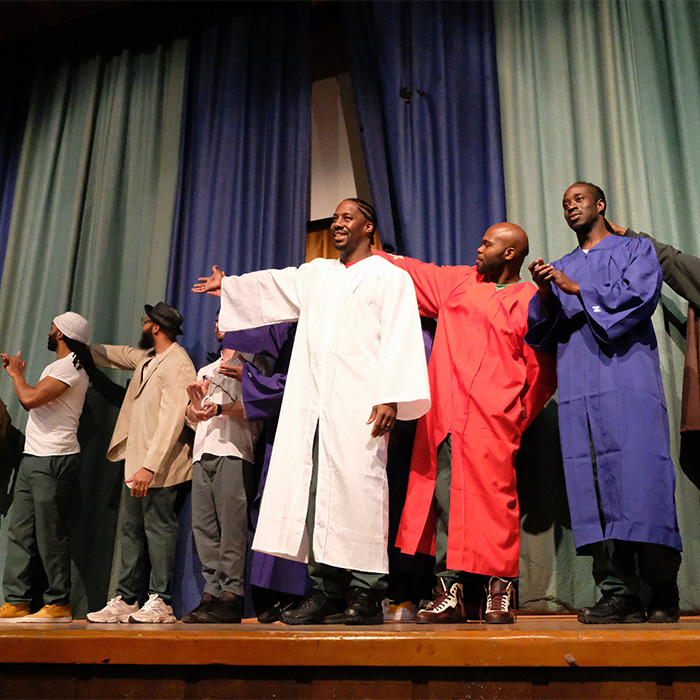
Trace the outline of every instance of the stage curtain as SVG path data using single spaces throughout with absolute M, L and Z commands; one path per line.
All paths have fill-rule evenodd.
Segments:
M 1 279 L 10 226 L 19 162 L 24 131 L 29 93 L 26 72 L 14 66 L 10 67 L 6 60 L 0 78 L 0 93 L 4 97 L 0 101 L 0 267 L 0 279 Z
M 187 92 L 182 145 L 182 167 L 168 278 L 167 299 L 181 311 L 185 320 L 183 342 L 198 369 L 207 363 L 207 351 L 215 350 L 214 319 L 220 305 L 217 298 L 192 294 L 191 287 L 200 275 L 208 275 L 216 263 L 230 275 L 304 263 L 309 189 L 311 80 L 310 69 L 310 6 L 306 3 L 263 3 L 216 25 L 203 28 L 191 36 Z M 178 567 L 174 593 L 175 614 L 187 613 L 201 600 L 203 580 L 187 514 L 192 508 L 188 498 L 180 520 Z M 247 594 L 245 615 L 254 614 Z
M 182 154 L 183 166 L 168 281 L 168 299 L 184 313 L 184 343 L 197 367 L 205 364 L 207 351 L 216 348 L 213 332 L 214 317 L 219 307 L 218 299 L 192 294 L 190 289 L 199 276 L 209 274 L 215 263 L 231 275 L 261 269 L 303 264 L 308 216 L 311 82 L 310 71 L 310 8 L 308 3 L 263 4 L 218 25 L 205 28 L 192 37 L 189 64 L 187 101 Z
M 567 186 L 580 179 L 602 185 L 608 199 L 608 218 L 623 226 L 644 230 L 690 253 L 700 255 L 700 243 L 695 233 L 700 209 L 697 193 L 700 171 L 696 145 L 700 142 L 700 67 L 700 40 L 695 29 L 700 25 L 700 4 L 692 2 L 553 0 L 495 0 L 495 14 L 508 218 L 524 226 L 530 236 L 531 258 L 555 259 L 575 248 L 576 240 L 564 221 L 560 200 Z M 567 513 L 558 505 L 564 498 L 553 411 L 551 406 L 538 435 L 531 437 L 545 461 L 520 465 L 530 480 L 523 522 L 523 551 L 521 563 L 521 602 L 534 609 L 566 603 L 578 607 L 594 602 L 596 594 L 590 574 L 590 559 L 575 557 Z M 655 320 L 671 427 L 672 457 L 679 464 L 679 420 L 683 367 L 685 303 L 666 287 Z M 678 469 L 677 502 L 685 553 L 679 579 L 683 610 L 700 610 L 700 532 L 697 487 Z
M 67 61 L 37 73 L 32 88 L 19 169 L 5 268 L 0 287 L 0 335 L 4 351 L 22 350 L 27 362 L 26 378 L 33 385 L 53 357 L 45 347 L 52 317 L 68 309 L 81 313 L 92 322 L 94 341 L 134 344 L 138 339 L 144 302 L 156 303 L 165 293 L 179 162 L 180 129 L 186 62 L 185 41 L 144 53 L 124 52 L 111 58 L 93 57 L 78 63 Z M 82 475 L 74 500 L 74 542 L 73 614 L 80 617 L 106 603 L 123 465 L 106 462 L 105 454 L 117 412 L 90 389 L 81 421 Z M 9 378 L 2 372 L 0 389 L 16 425 L 23 427 L 27 416 L 16 401 Z M 112 375 L 124 385 L 128 378 L 125 372 Z
M 492 6 L 490 2 L 347 2 L 342 5 L 342 18 L 351 67 L 351 75 L 369 180 L 383 242 L 392 244 L 399 253 L 442 264 L 472 264 L 486 227 L 503 220 L 505 212 Z

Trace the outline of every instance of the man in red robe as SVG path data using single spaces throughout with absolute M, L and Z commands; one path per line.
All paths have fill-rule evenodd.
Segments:
M 476 266 L 438 266 L 407 258 L 382 255 L 412 275 L 421 315 L 438 319 L 429 369 L 432 409 L 418 423 L 405 504 L 396 544 L 404 553 L 435 552 L 438 582 L 433 600 L 416 615 L 417 623 L 465 622 L 464 573 L 477 574 L 488 578 L 486 622 L 513 623 L 513 580 L 518 574 L 520 533 L 519 508 L 516 487 L 515 460 L 522 433 L 553 393 L 556 382 L 552 360 L 531 350 L 524 342 L 529 302 L 536 290 L 533 285 L 520 279 L 520 269 L 529 249 L 526 231 L 514 224 L 502 223 L 488 228 L 477 251 Z

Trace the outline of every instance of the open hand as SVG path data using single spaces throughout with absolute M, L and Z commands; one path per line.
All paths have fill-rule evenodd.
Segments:
M 202 277 L 198 278 L 198 282 L 192 287 L 192 291 L 199 294 L 206 293 L 215 296 L 221 296 L 221 282 L 225 275 L 224 271 L 220 270 L 216 264 L 212 268 L 212 275 L 208 277 Z

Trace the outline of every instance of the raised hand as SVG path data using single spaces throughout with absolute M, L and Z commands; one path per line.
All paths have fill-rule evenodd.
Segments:
M 220 270 L 216 264 L 212 268 L 212 275 L 208 277 L 202 277 L 198 278 L 198 282 L 193 286 L 192 291 L 199 294 L 206 293 L 215 296 L 221 296 L 221 282 L 225 275 L 224 271 Z

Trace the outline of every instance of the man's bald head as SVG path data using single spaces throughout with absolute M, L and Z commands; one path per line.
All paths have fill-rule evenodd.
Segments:
M 479 273 L 488 277 L 495 282 L 506 278 L 509 283 L 519 277 L 520 268 L 529 251 L 529 242 L 526 232 L 518 225 L 507 222 L 503 222 L 490 227 L 484 235 L 481 246 L 477 250 L 476 268 Z

